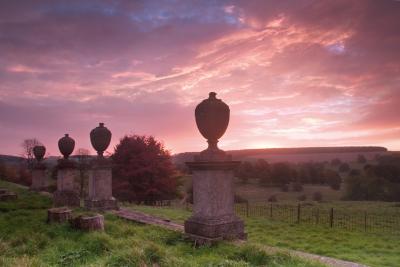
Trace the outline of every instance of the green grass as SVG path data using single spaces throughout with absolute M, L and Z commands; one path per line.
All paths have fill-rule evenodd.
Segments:
M 245 220 L 249 243 L 261 246 L 263 245 L 298 250 L 355 262 L 363 263 L 372 266 L 380 267 L 384 266 L 391 267 L 400 266 L 400 236 L 387 234 L 373 234 L 356 231 L 349 231 L 318 226 L 291 224 L 260 218 L 246 218 Z M 158 215 L 181 223 L 191 214 L 188 211 L 175 208 L 157 208 L 145 206 L 131 206 L 131 208 L 155 215 Z M 381 204 L 377 203 L 375 207 L 379 208 Z
M 6 187 L 11 188 L 19 193 L 19 200 L 11 202 L 0 202 L 0 266 L 158 266 L 272 266 L 317 267 L 323 265 L 292 257 L 287 254 L 267 252 L 256 244 L 237 245 L 226 242 L 222 242 L 212 247 L 194 248 L 191 243 L 184 241 L 182 234 L 167 230 L 154 226 L 136 224 L 118 218 L 111 214 L 105 214 L 105 231 L 87 233 L 72 229 L 68 224 L 46 224 L 47 209 L 51 206 L 50 200 L 46 197 L 13 186 L 7 183 L 0 182 L 0 187 Z M 189 214 L 174 210 L 159 210 L 153 209 L 154 212 L 162 211 L 181 221 Z

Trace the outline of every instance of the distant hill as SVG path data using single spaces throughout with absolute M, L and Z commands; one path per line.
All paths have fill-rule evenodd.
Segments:
M 253 149 L 231 150 L 225 152 L 232 155 L 233 160 L 246 160 L 250 161 L 258 159 L 264 159 L 270 162 L 280 162 L 284 161 L 291 162 L 301 162 L 312 161 L 316 162 L 321 161 L 329 161 L 335 158 L 338 158 L 344 161 L 351 161 L 356 160 L 359 154 L 363 154 L 368 159 L 373 159 L 378 153 L 379 155 L 388 153 L 388 151 L 385 147 L 367 146 L 348 146 L 344 147 L 309 147 L 287 148 L 275 148 Z M 173 160 L 175 164 L 182 164 L 188 161 L 192 161 L 198 152 L 185 152 L 173 155 Z
M 21 157 L 17 156 L 5 155 L 0 155 L 0 162 L 3 162 L 5 164 L 9 164 L 18 165 L 24 161 L 25 159 Z

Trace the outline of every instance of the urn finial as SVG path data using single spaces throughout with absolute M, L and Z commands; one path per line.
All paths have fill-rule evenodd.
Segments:
M 90 137 L 91 143 L 94 149 L 96 150 L 99 157 L 103 157 L 104 152 L 108 147 L 111 141 L 111 137 L 112 135 L 108 128 L 104 127 L 104 123 L 99 123 L 99 126 L 93 129 L 90 133 Z

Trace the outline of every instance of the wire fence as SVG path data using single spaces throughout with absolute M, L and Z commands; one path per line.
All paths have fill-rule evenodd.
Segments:
M 376 208 L 369 210 L 368 209 L 362 210 L 347 209 L 340 207 L 332 207 L 318 206 L 303 204 L 293 204 L 261 203 L 257 204 L 242 203 L 240 204 L 235 204 L 235 211 L 238 216 L 252 218 L 261 218 L 290 223 L 295 224 L 317 225 L 329 228 L 336 228 L 354 231 L 361 231 L 371 233 L 385 233 L 400 234 L 400 212 L 386 211 L 382 209 L 377 211 Z M 156 206 L 174 206 L 178 204 L 170 201 L 160 201 L 153 204 Z M 192 205 L 187 204 L 183 207 L 187 210 L 192 210 Z
M 298 204 L 299 205 L 281 204 L 270 204 L 256 205 L 244 203 L 235 205 L 236 214 L 240 216 L 254 218 L 259 217 L 273 220 L 299 224 L 318 225 L 325 226 L 331 228 L 337 228 L 355 231 L 361 231 L 373 233 L 395 233 L 400 234 L 400 213 L 386 212 L 376 213 L 366 210 L 349 210 L 331 207 L 331 208 L 316 207 Z

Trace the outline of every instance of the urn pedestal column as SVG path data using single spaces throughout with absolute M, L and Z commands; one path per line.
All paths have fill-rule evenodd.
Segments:
M 38 191 L 48 188 L 49 184 L 49 183 L 46 171 L 46 167 L 45 165 L 41 163 L 37 163 L 33 168 L 32 173 L 32 182 L 30 188 L 31 190 Z
M 89 177 L 89 195 L 87 199 L 85 199 L 85 208 L 92 210 L 109 210 L 118 209 L 118 205 L 116 199 L 112 195 L 112 163 L 110 159 L 104 157 L 103 154 L 109 145 L 111 140 L 111 133 L 104 125 L 104 123 L 99 123 L 99 126 L 93 129 L 90 134 L 91 144 L 97 152 L 98 156 L 92 163 L 92 168 Z
M 85 208 L 91 210 L 98 210 L 98 211 L 118 209 L 118 205 L 116 199 L 112 195 L 112 171 L 111 164 L 110 160 L 104 158 L 102 159 L 98 159 L 93 162 L 92 169 L 89 176 L 89 194 L 87 199 L 85 199 Z
M 49 182 L 46 173 L 46 166 L 42 162 L 44 156 L 46 151 L 45 147 L 41 145 L 37 146 L 36 145 L 33 149 L 34 157 L 35 155 L 36 162 L 33 167 L 32 174 L 32 182 L 30 188 L 30 189 L 35 191 L 39 191 L 48 187 L 49 186 Z
M 53 195 L 53 203 L 55 207 L 65 206 L 74 207 L 80 207 L 80 200 L 79 193 L 75 191 L 74 185 L 76 177 L 78 177 L 79 173 L 78 169 L 76 168 L 75 163 L 67 159 L 60 159 L 57 168 L 58 168 L 57 177 L 57 189 Z
M 75 146 L 75 142 L 68 134 L 64 134 L 66 135 L 60 139 L 58 143 L 59 150 L 63 154 L 64 158 L 58 161 L 57 170 L 58 168 L 57 177 L 57 191 L 53 195 L 53 204 L 57 207 L 61 206 L 80 207 L 80 198 L 78 193 L 74 189 L 75 178 L 79 175 L 78 169 L 76 168 L 76 164 L 72 161 L 68 159 L 69 155 L 73 152 Z
M 211 92 L 208 99 L 201 102 L 196 108 L 195 113 L 196 123 L 200 133 L 208 140 L 208 148 L 200 153 L 193 162 L 186 163 L 192 172 L 193 196 L 193 213 L 191 217 L 185 221 L 184 227 L 186 236 L 198 243 L 207 243 L 223 239 L 246 239 L 247 235 L 244 231 L 244 224 L 242 220 L 235 215 L 234 206 L 233 171 L 241 163 L 238 161 L 232 161 L 231 157 L 217 147 L 218 140 L 226 131 L 229 121 L 229 107 L 219 99 L 216 98 L 216 93 Z
M 233 173 L 234 168 L 241 162 L 233 161 L 228 161 L 212 162 L 197 161 L 186 163 L 192 172 L 193 194 L 193 215 L 184 223 L 185 232 L 190 238 L 199 239 L 201 237 L 211 241 L 223 239 L 246 239 L 246 235 L 244 231 L 244 224 L 242 220 L 235 215 L 234 208 Z

